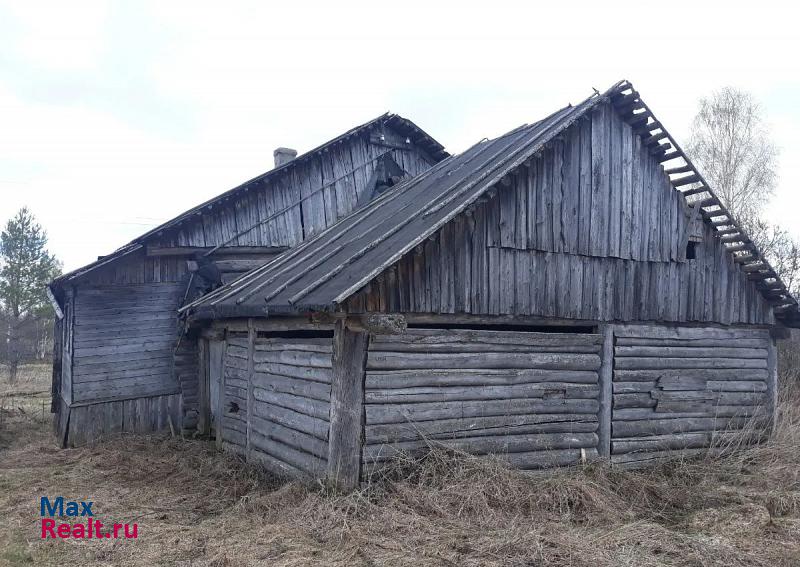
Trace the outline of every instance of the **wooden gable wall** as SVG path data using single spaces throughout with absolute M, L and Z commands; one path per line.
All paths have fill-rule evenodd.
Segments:
M 432 238 L 407 255 L 348 302 L 349 311 L 369 311 L 514 315 L 602 321 L 713 322 L 723 324 L 775 324 L 771 309 L 707 224 L 693 260 L 685 259 L 688 208 L 680 194 L 672 188 L 661 166 L 642 148 L 640 140 L 608 105 L 600 105 L 590 117 L 575 124 L 564 135 L 491 191 L 495 195 L 447 224 Z
M 255 182 L 228 201 L 203 209 L 197 220 L 185 222 L 169 235 L 165 234 L 159 245 L 164 247 L 175 246 L 210 247 L 231 241 L 225 246 L 292 246 L 323 230 L 354 209 L 369 182 L 381 155 L 388 154 L 410 175 L 414 176 L 426 170 L 433 164 L 433 160 L 412 144 L 406 144 L 406 138 L 387 129 L 379 133 L 368 131 L 337 143 L 285 170 L 283 174 Z M 262 220 L 298 202 L 302 204 L 291 208 L 271 222 L 258 224 Z M 237 237 L 249 228 L 253 229 Z
M 417 175 L 432 166 L 433 159 L 400 135 L 387 128 L 369 130 L 341 141 L 267 181 L 257 182 L 228 200 L 197 212 L 196 218 L 149 238 L 145 247 L 98 268 L 67 286 L 65 308 L 71 315 L 59 379 L 62 397 L 67 404 L 89 405 L 101 403 L 108 407 L 122 400 L 169 397 L 180 391 L 181 425 L 193 428 L 199 408 L 198 341 L 187 336 L 179 340 L 177 309 L 184 303 L 189 279 L 187 260 L 191 255 L 171 255 L 163 250 L 173 247 L 211 247 L 226 243 L 225 248 L 212 256 L 225 282 L 275 256 L 268 247 L 292 246 L 329 226 L 353 209 L 369 183 L 380 156 L 388 153 L 409 175 Z M 268 223 L 258 224 L 264 219 L 312 194 L 309 198 Z M 79 440 L 84 433 L 74 424 L 69 435 Z M 159 255 L 147 255 L 151 246 L 160 250 Z M 232 237 L 254 226 L 252 230 L 228 242 Z M 247 251 L 237 251 L 236 247 L 252 247 Z

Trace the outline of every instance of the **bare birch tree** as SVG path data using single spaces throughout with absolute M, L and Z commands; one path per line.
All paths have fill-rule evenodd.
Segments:
M 771 140 L 760 107 L 750 94 L 727 86 L 700 101 L 698 112 L 693 122 L 687 152 L 712 186 L 715 192 L 761 252 L 765 255 L 791 291 L 800 292 L 800 245 L 787 231 L 763 218 L 763 210 L 773 194 L 777 182 L 778 150 Z
M 712 184 L 717 195 L 735 217 L 743 222 L 748 222 L 757 217 L 772 195 L 777 181 L 777 166 L 778 150 L 771 141 L 759 106 L 749 94 L 727 86 L 708 98 L 701 99 L 699 111 L 693 122 L 690 140 L 687 150 L 704 175 Z

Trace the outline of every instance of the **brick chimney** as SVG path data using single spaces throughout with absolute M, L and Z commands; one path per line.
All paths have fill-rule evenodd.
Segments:
M 292 149 L 290 148 L 280 147 L 275 149 L 273 153 L 274 157 L 274 167 L 277 168 L 293 160 L 297 155 L 297 150 Z

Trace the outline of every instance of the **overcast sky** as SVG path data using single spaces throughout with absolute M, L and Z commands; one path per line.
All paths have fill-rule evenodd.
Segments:
M 121 2 L 0 2 L 0 223 L 27 204 L 49 232 L 51 248 L 70 270 L 108 253 L 165 220 L 272 167 L 272 150 L 279 145 L 305 151 L 388 110 L 410 118 L 453 152 L 539 118 L 570 102 L 575 103 L 623 78 L 630 79 L 656 114 L 678 139 L 684 141 L 699 98 L 727 84 L 748 90 L 760 101 L 781 154 L 779 187 L 769 213 L 800 238 L 800 226 L 790 224 L 800 204 L 800 63 L 797 24 L 779 5 L 696 2 L 664 4 L 579 2 L 514 3 L 372 2 L 279 3 Z

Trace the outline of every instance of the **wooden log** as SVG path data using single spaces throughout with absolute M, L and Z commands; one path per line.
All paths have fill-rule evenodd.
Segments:
M 329 419 L 331 408 L 328 402 L 300 396 L 266 390 L 259 387 L 254 387 L 252 391 L 253 398 L 259 402 L 263 402 L 286 408 L 305 415 L 314 417 L 325 420 Z
M 714 380 L 710 380 L 706 383 L 708 389 L 713 391 L 742 392 L 764 392 L 768 391 L 768 384 L 763 381 L 736 381 Z
M 281 350 L 283 351 L 268 351 L 256 350 L 253 354 L 253 359 L 256 364 L 282 364 L 303 367 L 320 368 L 325 369 L 331 367 L 331 357 L 325 354 L 310 352 Z
M 531 433 L 576 432 L 596 432 L 598 425 L 597 416 L 589 414 L 538 414 L 536 415 L 511 415 L 484 417 L 441 419 L 430 421 L 411 422 L 366 426 L 366 442 L 370 444 L 429 438 L 433 439 L 448 438 L 460 438 L 473 436 L 498 435 L 509 433 L 522 434 Z
M 538 346 L 561 346 L 601 345 L 602 341 L 601 335 L 584 333 L 558 333 L 507 331 L 464 329 L 416 329 L 408 329 L 404 335 L 375 335 L 371 340 L 371 349 L 386 343 L 421 344 L 429 345 L 447 343 L 470 344 L 476 342 L 496 344 L 508 344 Z M 502 321 L 477 317 L 473 324 L 498 324 Z
M 289 378 L 284 376 L 254 372 L 251 379 L 255 386 L 264 390 L 304 397 L 326 402 L 330 402 L 330 385 L 323 383 L 295 378 Z
M 616 381 L 650 381 L 677 378 L 697 378 L 721 380 L 767 380 L 767 369 L 744 369 L 694 368 L 692 369 L 661 369 L 639 370 L 627 370 L 615 369 L 614 374 Z
M 635 382 L 637 381 L 627 382 L 614 381 L 613 386 L 613 394 L 623 394 L 649 392 L 656 387 L 657 382 L 653 381 Z
M 597 399 L 600 389 L 595 385 L 580 385 L 548 382 L 544 383 L 526 384 L 510 386 L 486 386 L 477 384 L 470 387 L 423 387 L 397 388 L 376 390 L 368 389 L 365 395 L 365 403 L 404 403 L 446 401 L 463 401 L 526 398 L 537 398 L 548 399 L 557 398 L 580 399 Z
M 564 345 L 534 346 L 522 344 L 501 344 L 477 341 L 473 342 L 454 342 L 430 342 L 426 344 L 391 343 L 385 342 L 373 345 L 370 350 L 371 356 L 381 353 L 484 353 L 492 352 L 499 353 L 505 352 L 520 353 L 599 353 L 599 345 Z
M 377 462 L 389 460 L 405 454 L 412 454 L 427 450 L 434 447 L 444 447 L 477 455 L 498 454 L 578 448 L 594 448 L 597 444 L 598 436 L 594 433 L 548 433 L 546 434 L 506 435 L 494 435 L 482 437 L 472 437 L 460 439 L 420 440 L 399 442 L 388 444 L 368 445 L 364 447 L 363 459 L 368 462 Z
M 313 436 L 320 440 L 327 441 L 329 426 L 328 421 L 303 414 L 290 409 L 261 402 L 254 402 L 250 410 L 250 414 L 271 422 L 281 424 L 287 427 Z
M 464 402 L 446 402 L 381 405 L 366 405 L 366 424 L 400 423 L 411 421 L 417 421 L 452 418 L 456 416 L 465 417 L 474 417 L 539 413 L 596 413 L 600 404 L 595 400 L 579 400 L 557 399 L 548 400 L 534 399 L 513 399 Z
M 726 358 L 749 359 L 766 359 L 766 349 L 760 348 L 729 348 L 723 347 L 667 346 L 617 346 L 614 354 L 618 357 L 662 357 L 685 358 Z
M 295 449 L 315 456 L 323 460 L 327 459 L 328 443 L 315 437 L 288 427 L 282 424 L 262 419 L 256 416 L 251 416 L 251 436 L 255 433 L 265 438 L 275 440 Z
M 310 352 L 330 356 L 332 349 L 331 339 L 325 338 L 316 339 L 314 338 L 306 338 L 293 340 L 281 339 L 269 339 L 257 338 L 254 347 L 256 351 L 270 352 L 275 351 L 280 352 L 287 351 Z
M 334 327 L 330 420 L 329 451 L 327 465 L 327 480 L 342 491 L 351 491 L 359 486 L 361 467 L 361 451 L 364 433 L 364 382 L 369 334 L 364 331 L 355 331 L 348 328 L 345 320 L 338 320 Z
M 328 384 L 330 384 L 331 380 L 332 372 L 331 368 L 306 367 L 286 364 L 270 363 L 255 363 L 253 366 L 253 371 L 262 373 L 278 375 L 290 378 L 296 378 Z
M 613 394 L 613 406 L 614 410 L 625 408 L 651 408 L 656 406 L 657 400 L 653 398 L 649 392 L 641 392 L 637 393 Z
M 572 371 L 529 369 L 470 369 L 448 370 L 417 369 L 417 370 L 368 371 L 366 377 L 366 389 L 384 389 L 418 387 L 493 385 L 497 386 L 554 382 L 569 384 L 597 384 L 598 376 L 596 371 Z
M 749 416 L 729 417 L 718 416 L 720 417 L 687 417 L 666 419 L 650 418 L 635 420 L 615 420 L 612 425 L 613 437 L 615 439 L 638 437 L 646 437 L 654 435 L 672 435 L 687 432 L 702 432 L 730 430 L 759 425 L 758 421 Z
M 370 354 L 367 363 L 367 370 L 374 370 L 448 368 L 471 368 L 478 369 L 507 368 L 514 369 L 519 368 L 573 370 L 597 370 L 600 366 L 600 357 L 593 354 L 548 354 L 492 353 L 440 353 L 425 355 L 413 353 L 392 353 L 378 352 Z
M 615 360 L 616 368 L 623 369 L 701 369 L 705 368 L 722 369 L 761 369 L 767 367 L 767 361 L 763 359 L 741 358 L 693 358 L 621 357 Z
M 612 453 L 617 454 L 623 454 L 637 452 L 672 451 L 686 449 L 735 444 L 742 444 L 747 445 L 757 442 L 763 438 L 763 434 L 758 431 L 747 430 L 743 431 L 711 431 L 683 433 L 676 433 L 665 435 L 657 435 L 645 437 L 615 438 L 612 442 Z
M 713 404 L 709 406 L 702 406 L 702 410 L 698 410 L 659 412 L 652 408 L 627 408 L 616 410 L 613 415 L 614 422 L 645 420 L 649 419 L 656 420 L 667 418 L 681 419 L 688 418 L 716 418 L 739 417 L 756 417 L 764 415 L 764 408 L 760 406 L 725 406 Z
M 621 338 L 652 338 L 675 339 L 738 339 L 766 338 L 770 335 L 767 329 L 746 328 L 692 327 L 679 327 L 648 325 L 616 325 L 615 335 Z
M 616 346 L 641 346 L 674 347 L 715 347 L 738 348 L 751 348 L 766 349 L 768 344 L 768 339 L 764 338 L 754 338 L 750 339 L 740 338 L 734 338 L 719 339 L 709 338 L 683 339 L 633 338 L 629 338 L 621 337 L 616 340 Z

